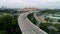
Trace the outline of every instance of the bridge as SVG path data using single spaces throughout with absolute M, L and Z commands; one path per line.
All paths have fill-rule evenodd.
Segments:
M 48 34 L 46 32 L 42 30 L 31 22 L 27 17 L 27 15 L 30 15 L 28 14 L 33 13 L 33 11 L 29 11 L 31 12 L 27 12 L 20 14 L 20 15 L 18 19 L 18 23 L 20 28 L 22 32 L 22 34 Z

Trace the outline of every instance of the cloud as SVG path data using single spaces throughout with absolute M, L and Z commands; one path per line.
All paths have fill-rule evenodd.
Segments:
M 0 0 L 0 7 L 3 5 L 7 7 L 15 8 L 28 7 L 32 7 L 45 8 L 60 8 L 60 0 Z

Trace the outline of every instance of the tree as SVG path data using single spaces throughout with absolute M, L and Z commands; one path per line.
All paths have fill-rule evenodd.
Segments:
M 6 34 L 18 34 L 16 33 L 21 34 L 23 33 L 21 32 L 17 22 L 17 16 L 12 15 L 12 17 L 9 13 L 9 15 L 4 15 L 0 16 L 0 30 L 3 30 L 1 31 L 5 30 L 6 32 Z

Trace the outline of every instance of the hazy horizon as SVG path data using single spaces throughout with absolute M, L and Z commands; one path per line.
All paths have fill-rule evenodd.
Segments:
M 3 7 L 14 8 L 19 8 L 30 7 L 43 8 L 60 8 L 60 0 L 0 0 L 0 7 L 5 6 Z

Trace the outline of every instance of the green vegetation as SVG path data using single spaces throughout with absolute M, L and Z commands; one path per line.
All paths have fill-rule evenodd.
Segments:
M 53 22 L 55 20 L 53 20 L 49 18 L 45 18 L 46 22 L 47 23 L 40 23 L 39 28 L 40 28 L 49 34 L 60 34 L 60 24 L 58 24 Z M 45 9 L 47 10 L 42 10 L 42 11 L 37 13 L 37 16 L 43 15 L 46 14 L 44 15 L 53 14 L 60 14 L 60 9 Z M 34 23 L 37 21 L 35 19 L 34 16 L 30 14 L 28 18 Z M 60 19 L 58 19 L 58 22 L 60 23 Z M 32 19 L 34 18 L 34 20 Z M 54 23 L 54 24 L 53 25 L 53 23 Z
M 36 25 L 37 22 L 34 17 L 33 13 L 32 13 L 27 16 L 32 23 Z
M 42 10 L 41 14 L 42 13 L 49 14 L 60 14 L 60 9 L 45 9 L 47 10 Z
M 47 32 L 49 34 L 60 34 L 60 24 L 56 24 L 46 23 L 41 23 L 39 27 L 43 30 Z M 54 30 L 55 29 L 50 29 L 47 27 L 51 26 L 52 26 L 58 29 L 58 31 Z M 51 28 L 52 27 L 50 27 L 50 28 Z
M 13 11 L 11 13 L 10 11 L 12 10 L 0 10 L 0 34 L 22 34 L 22 32 L 21 32 L 19 27 L 18 24 L 17 19 L 18 19 L 17 15 L 13 15 L 17 13 Z

